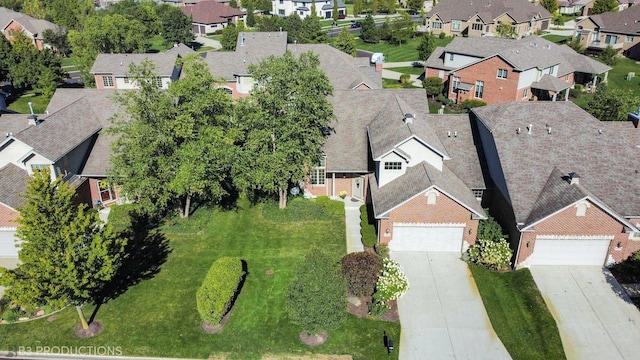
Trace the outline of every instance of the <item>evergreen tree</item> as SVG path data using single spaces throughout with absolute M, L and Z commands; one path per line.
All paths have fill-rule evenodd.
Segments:
M 362 24 L 361 30 L 360 37 L 364 42 L 376 44 L 380 41 L 380 34 L 378 29 L 373 18 L 370 14 L 367 14 Z
M 354 37 L 348 30 L 347 28 L 342 28 L 340 32 L 333 45 L 338 49 L 350 55 L 355 57 L 357 53 L 356 45 Z
M 361 8 L 362 6 L 361 4 L 362 0 L 353 0 L 353 16 L 357 18 L 362 10 Z
M 36 171 L 29 180 L 20 212 L 19 226 L 16 234 L 22 241 L 19 257 L 21 263 L 16 269 L 7 271 L 0 277 L 3 286 L 7 286 L 6 296 L 28 309 L 47 304 L 58 307 L 71 304 L 76 307 L 83 328 L 88 328 L 88 324 L 82 312 L 81 305 L 100 301 L 99 295 L 116 272 L 123 256 L 125 241 L 114 236 L 109 225 L 103 226 L 96 211 L 88 208 L 84 204 L 77 206 L 74 201 L 75 190 L 59 178 L 51 182 L 50 170 L 46 169 L 41 171 Z
M 422 0 L 408 0 L 407 3 L 407 8 L 417 12 L 422 10 L 424 5 L 424 1 Z
M 4 36 L 0 36 L 0 82 L 8 80 L 9 67 L 10 67 L 12 55 L 12 48 L 11 44 L 8 39 Z
M 436 47 L 436 40 L 433 34 L 428 32 L 422 35 L 420 44 L 417 49 L 419 54 L 419 59 L 423 61 L 427 60 L 435 49 Z
M 223 30 L 222 33 L 221 44 L 223 49 L 227 51 L 233 51 L 236 49 L 238 36 L 239 32 L 237 28 L 233 23 L 229 23 Z
M 256 22 L 255 21 L 255 16 L 254 11 L 252 7 L 248 7 L 247 10 L 246 25 L 249 27 L 254 27 Z
M 299 39 L 299 42 L 304 43 L 308 43 L 315 44 L 322 43 L 326 42 L 326 33 L 322 30 L 322 26 L 320 22 L 320 18 L 318 16 L 312 15 L 306 17 L 302 22 L 303 27 L 303 31 Z
M 334 21 L 337 21 L 339 16 L 338 9 L 338 0 L 332 0 L 333 4 L 332 13 L 332 17 Z
M 540 6 L 541 6 L 547 10 L 552 14 L 553 14 L 557 11 L 559 6 L 557 0 L 540 0 Z

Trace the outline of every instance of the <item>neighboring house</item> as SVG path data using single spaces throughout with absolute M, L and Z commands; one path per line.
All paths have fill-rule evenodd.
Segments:
M 14 34 L 21 32 L 31 40 L 36 48 L 40 50 L 51 47 L 44 42 L 43 33 L 45 30 L 49 29 L 55 32 L 61 29 L 59 26 L 48 21 L 44 20 L 36 19 L 32 17 L 6 8 L 0 7 L 0 31 L 7 39 L 11 40 Z
M 436 4 L 428 14 L 426 18 L 428 30 L 436 35 L 443 33 L 448 36 L 495 36 L 497 26 L 501 23 L 511 25 L 516 35 L 520 37 L 533 34 L 540 30 L 546 30 L 553 15 L 545 9 L 526 0 L 442 0 Z
M 304 19 L 308 16 L 312 15 L 311 9 L 312 7 L 312 0 L 271 0 L 272 4 L 272 14 L 284 17 L 289 16 L 295 13 L 299 15 L 299 17 Z M 334 0 L 319 0 L 315 2 L 316 12 L 316 16 L 324 19 L 328 19 L 332 18 L 333 14 Z M 338 3 L 338 14 L 346 17 L 346 6 L 342 0 L 336 0 Z
M 515 251 L 515 266 L 522 267 L 533 265 L 603 265 L 622 261 L 640 248 L 640 181 L 638 177 L 639 167 L 636 160 L 639 154 L 640 136 L 630 123 L 601 122 L 571 102 L 518 102 L 472 109 L 471 117 L 477 121 L 479 137 L 486 163 L 486 171 L 494 186 L 489 206 L 493 215 L 507 228 L 511 245 Z
M 198 35 L 204 35 L 222 30 L 230 23 L 237 24 L 238 20 L 244 20 L 245 12 L 220 3 L 218 1 L 208 0 L 198 2 L 192 5 L 188 5 L 180 8 L 184 13 L 192 18 L 192 32 Z
M 546 100 L 567 99 L 569 90 L 575 83 L 590 84 L 589 89 L 594 89 L 597 82 L 597 75 L 603 74 L 606 82 L 608 72 L 611 68 L 599 62 L 577 53 L 566 45 L 557 45 L 536 35 L 518 40 L 495 38 L 456 38 L 444 48 L 437 47 L 425 63 L 427 77 L 440 77 L 445 83 L 445 90 L 448 98 L 459 103 L 468 99 L 476 99 L 484 101 L 489 105 L 516 101 L 527 101 L 531 99 Z
M 178 59 L 187 55 L 195 52 L 184 44 L 176 44 L 174 47 L 163 53 L 125 54 L 99 54 L 96 59 L 90 72 L 94 77 L 97 89 L 131 89 L 136 88 L 135 83 L 129 79 L 127 75 L 132 64 L 139 65 L 147 59 L 152 62 L 158 75 L 156 82 L 157 86 L 166 90 L 170 83 L 178 79 L 181 72 L 181 66 L 177 63 Z
M 558 0 L 558 6 L 559 6 L 558 10 L 560 14 L 577 15 L 586 15 L 591 7 L 592 8 L 594 0 Z
M 235 98 L 246 97 L 253 87 L 254 81 L 248 71 L 248 66 L 259 62 L 269 56 L 280 56 L 290 50 L 293 54 L 311 51 L 319 55 L 320 67 L 327 75 L 335 89 L 378 89 L 382 88 L 381 74 L 371 67 L 366 58 L 354 58 L 326 44 L 287 44 L 287 32 L 241 32 L 238 36 L 238 43 L 234 52 L 211 51 L 203 54 L 212 74 L 225 82 L 224 88 Z
M 623 54 L 628 57 L 640 61 L 640 6 L 632 6 L 622 11 L 613 13 L 604 13 L 596 15 L 591 15 L 577 22 L 574 34 L 586 48 L 588 52 L 600 52 L 609 45 Z

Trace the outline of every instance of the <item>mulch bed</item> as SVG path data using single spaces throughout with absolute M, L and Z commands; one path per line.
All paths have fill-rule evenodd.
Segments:
M 202 322 L 201 327 L 204 332 L 209 333 L 218 333 L 222 331 L 225 325 L 228 321 L 230 317 L 231 313 L 231 309 L 222 319 L 220 323 L 215 325 L 213 325 L 207 322 L 203 321 Z
M 368 313 L 368 305 L 372 300 L 372 296 L 364 297 L 358 297 L 350 296 L 348 304 L 348 312 L 352 314 L 361 318 L 371 318 Z M 389 322 L 399 322 L 400 320 L 398 314 L 397 301 L 390 301 L 390 310 L 384 315 L 380 318 L 376 318 L 374 319 Z
M 74 333 L 76 337 L 83 338 L 87 338 L 92 337 L 96 335 L 102 331 L 103 327 L 102 323 L 98 322 L 99 321 L 95 321 L 91 323 L 90 323 L 87 329 L 84 329 L 81 324 L 75 329 Z
M 328 334 L 325 330 L 323 333 L 311 335 L 306 332 L 301 332 L 299 336 L 300 340 L 305 344 L 309 346 L 316 346 L 324 344 L 327 340 L 328 338 Z

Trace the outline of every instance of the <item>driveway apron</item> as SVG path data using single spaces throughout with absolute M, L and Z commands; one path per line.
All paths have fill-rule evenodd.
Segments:
M 452 252 L 391 252 L 391 258 L 399 262 L 409 279 L 409 290 L 398 302 L 398 310 L 402 329 L 399 344 L 399 356 L 400 360 L 419 359 L 510 359 L 509 355 L 493 329 L 474 281 L 466 263 L 459 259 L 460 254 Z
M 579 359 L 583 360 L 596 359 L 638 359 L 640 355 L 640 312 L 631 304 L 623 290 L 608 271 L 596 266 L 532 266 L 530 269 L 534 279 L 558 326 L 567 359 Z

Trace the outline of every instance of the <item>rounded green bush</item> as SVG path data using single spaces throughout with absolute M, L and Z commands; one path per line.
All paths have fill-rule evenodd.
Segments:
M 203 320 L 208 323 L 214 325 L 220 323 L 223 317 L 230 309 L 235 299 L 241 283 L 246 273 L 243 267 L 243 263 L 241 259 L 232 257 L 222 257 L 214 262 L 208 272 L 202 284 L 196 294 L 197 308 Z

